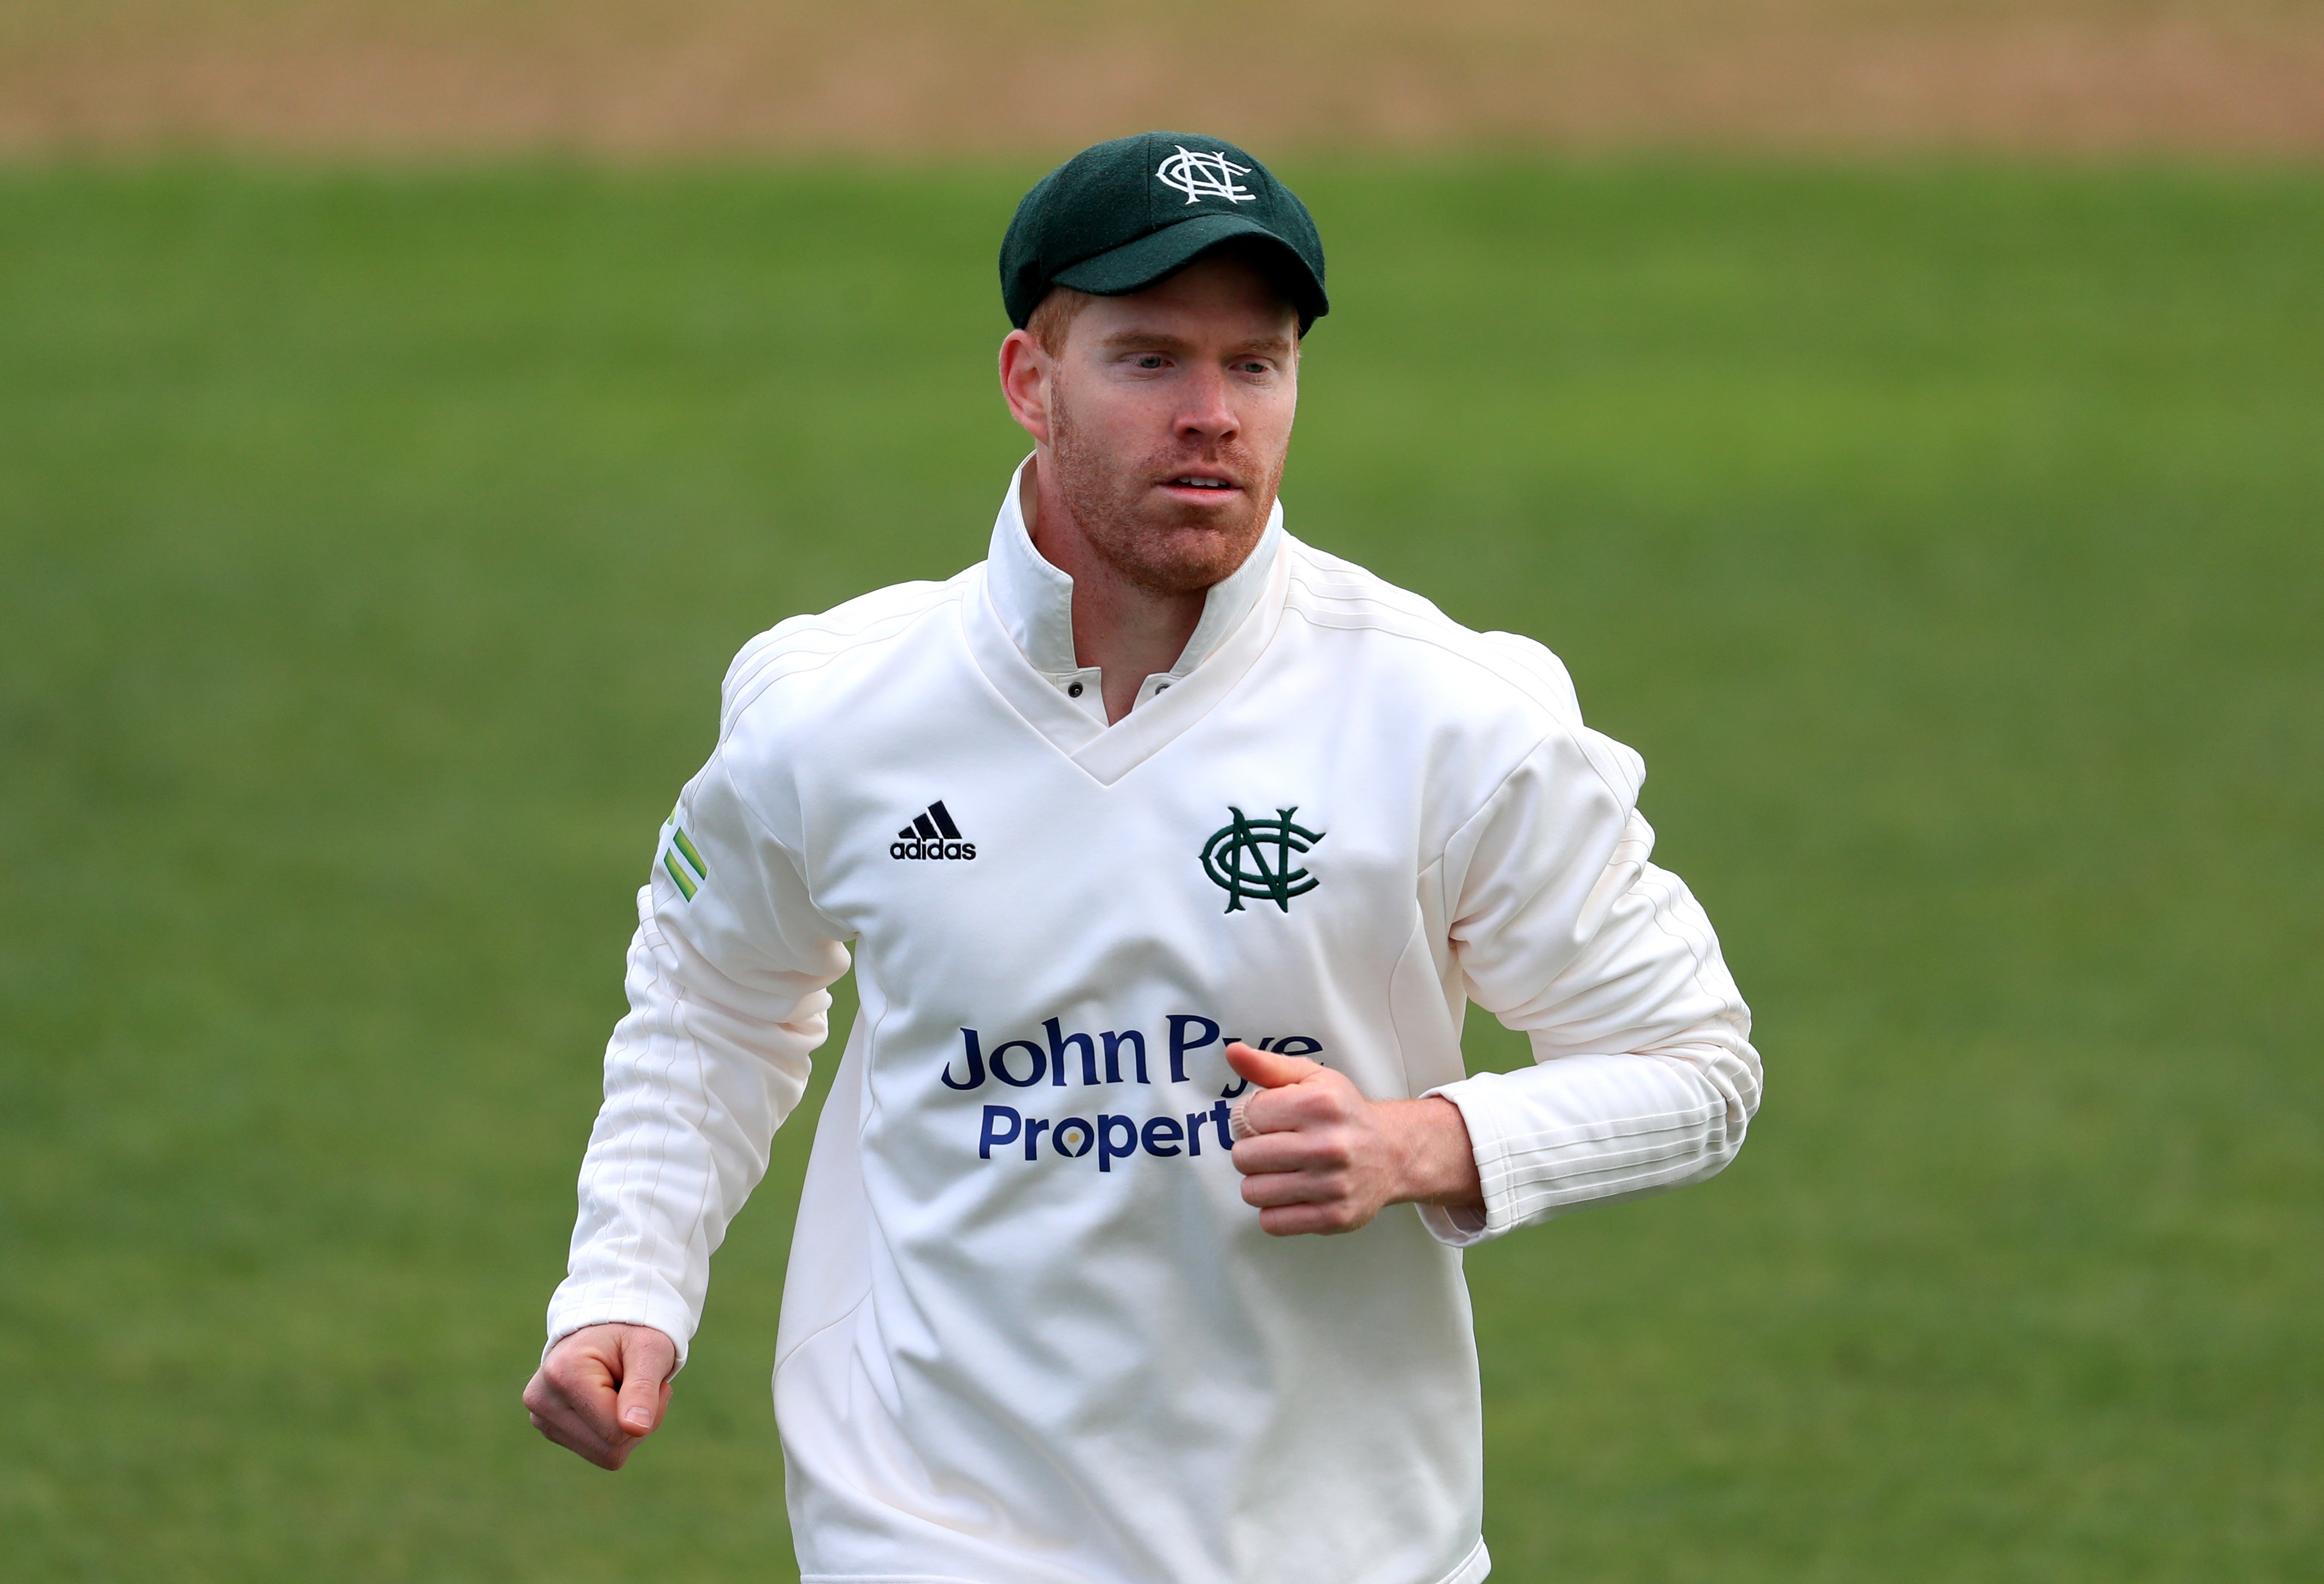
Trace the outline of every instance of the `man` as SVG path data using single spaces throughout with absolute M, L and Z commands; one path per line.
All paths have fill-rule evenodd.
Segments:
M 776 628 L 747 646 L 726 676 L 718 747 L 664 826 L 581 1183 L 581 1217 L 528 1404 L 544 1434 L 611 1469 L 660 1420 L 724 1229 L 764 1168 L 770 1135 L 800 1095 L 852 941 L 862 1004 L 817 1131 L 791 1256 L 773 1383 L 799 1562 L 807 1580 L 1429 1584 L 1483 1578 L 1479 1383 L 1460 1249 L 1574 1207 L 1707 1177 L 1738 1148 L 1760 1085 L 1746 1013 L 1699 906 L 1649 858 L 1637 756 L 1583 726 L 1563 668 L 1533 641 L 1462 629 L 1423 601 L 1288 537 L 1276 497 L 1293 425 L 1301 337 L 1327 309 L 1321 245 L 1305 209 L 1252 156 L 1218 140 L 1155 133 L 1085 150 L 1027 195 L 1003 244 L 1002 392 L 1036 446 L 1005 493 L 987 560 L 945 583 L 900 585 Z M 1538 1064 L 1521 1074 L 1464 1076 L 1458 1037 L 1468 999 L 1530 1034 Z

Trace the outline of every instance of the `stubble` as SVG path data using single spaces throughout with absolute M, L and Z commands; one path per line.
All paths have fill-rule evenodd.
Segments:
M 1053 389 L 1050 447 L 1057 487 L 1093 550 L 1125 581 L 1153 594 L 1174 595 L 1201 592 L 1226 579 L 1246 560 L 1265 530 L 1280 483 L 1285 459 L 1268 461 L 1239 441 L 1198 447 L 1167 446 L 1130 463 L 1106 448 L 1074 422 L 1070 393 L 1061 380 Z M 1200 464 L 1226 470 L 1242 487 L 1242 501 L 1237 509 L 1188 507 L 1154 493 L 1153 482 Z

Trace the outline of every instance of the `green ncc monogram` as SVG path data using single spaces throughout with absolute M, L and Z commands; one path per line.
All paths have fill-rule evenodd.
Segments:
M 1313 891 L 1320 882 L 1305 868 L 1294 868 L 1295 855 L 1305 854 L 1325 833 L 1305 829 L 1292 823 L 1296 806 L 1279 809 L 1275 819 L 1250 819 L 1239 808 L 1230 805 L 1232 822 L 1210 836 L 1200 857 L 1206 876 L 1229 894 L 1228 913 L 1242 910 L 1244 898 L 1273 901 L 1282 912 L 1288 913 L 1290 898 Z

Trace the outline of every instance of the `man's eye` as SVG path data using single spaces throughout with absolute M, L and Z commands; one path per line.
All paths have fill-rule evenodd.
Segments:
M 1164 360 L 1158 354 L 1139 355 L 1136 366 L 1148 369 L 1157 369 L 1164 366 Z

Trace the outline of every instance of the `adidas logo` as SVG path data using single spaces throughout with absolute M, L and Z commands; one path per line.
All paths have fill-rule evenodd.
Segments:
M 899 832 L 899 839 L 890 845 L 890 858 L 901 860 L 973 860 L 977 853 L 973 843 L 961 839 L 961 833 L 940 799 L 913 819 L 913 823 Z

